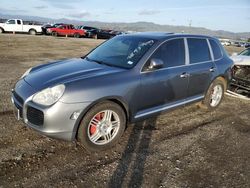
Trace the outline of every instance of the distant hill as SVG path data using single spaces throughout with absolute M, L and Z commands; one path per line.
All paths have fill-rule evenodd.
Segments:
M 107 22 L 89 21 L 72 20 L 68 19 L 55 19 L 39 17 L 34 16 L 14 15 L 5 15 L 0 13 L 0 21 L 4 19 L 17 18 L 23 19 L 24 20 L 35 21 L 45 23 L 70 23 L 76 25 L 85 25 L 97 27 L 105 29 L 111 29 L 125 31 L 134 31 L 138 32 L 149 31 L 154 31 L 171 32 L 182 33 L 180 32 L 195 34 L 201 34 L 219 37 L 222 38 L 228 38 L 240 40 L 241 39 L 246 39 L 250 38 L 250 32 L 248 32 L 236 33 L 222 30 L 218 30 L 216 31 L 208 29 L 201 27 L 191 27 L 183 26 L 163 25 L 157 24 L 150 22 L 145 22 L 123 23 L 116 23 L 118 22 L 110 23 Z

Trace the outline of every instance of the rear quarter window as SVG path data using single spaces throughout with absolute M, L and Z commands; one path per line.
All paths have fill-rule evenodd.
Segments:
M 216 60 L 222 58 L 222 54 L 220 46 L 216 43 L 216 41 L 209 39 L 210 44 L 213 52 L 214 58 Z
M 188 45 L 189 50 L 190 64 L 199 63 L 201 62 L 210 61 L 211 59 L 210 53 L 207 41 L 206 39 L 193 38 L 189 38 L 187 39 Z

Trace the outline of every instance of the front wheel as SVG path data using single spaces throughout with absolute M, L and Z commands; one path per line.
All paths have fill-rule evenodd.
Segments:
M 51 35 L 55 37 L 59 36 L 58 35 L 58 33 L 56 32 L 52 32 Z
M 0 34 L 3 33 L 4 33 L 4 32 L 3 28 L 0 28 Z
M 75 33 L 74 36 L 76 38 L 80 38 L 80 34 L 79 33 Z
M 86 149 L 90 151 L 100 151 L 111 148 L 114 144 L 118 142 L 119 139 L 122 135 L 125 129 L 126 123 L 126 117 L 124 112 L 122 108 L 117 104 L 113 102 L 103 102 L 98 104 L 91 108 L 83 118 L 79 127 L 77 135 L 78 136 L 78 140 L 82 146 Z
M 219 80 L 221 79 L 215 79 L 217 80 L 213 81 L 208 90 L 206 94 L 204 99 L 200 105 L 201 107 L 206 109 L 208 110 L 212 110 L 218 107 L 220 104 L 224 96 L 225 87 L 223 81 Z

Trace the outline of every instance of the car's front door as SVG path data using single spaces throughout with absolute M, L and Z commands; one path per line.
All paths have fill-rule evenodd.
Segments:
M 173 39 L 166 42 L 160 46 L 150 58 L 148 63 L 146 63 L 143 69 L 141 74 L 140 99 L 137 116 L 141 116 L 145 113 L 152 113 L 149 111 L 157 111 L 168 106 L 172 106 L 177 105 L 178 102 L 183 102 L 187 95 L 188 79 L 188 66 L 185 65 L 186 60 L 184 39 Z M 159 69 L 153 70 L 148 69 L 149 63 L 151 59 L 159 60 L 163 61 L 163 67 Z
M 188 97 L 195 97 L 203 95 L 205 95 L 206 91 L 210 84 L 213 76 L 213 72 L 216 71 L 215 66 L 213 62 L 211 57 L 207 39 L 201 38 L 188 38 L 187 40 L 189 55 L 189 64 L 190 69 L 189 71 L 190 75 L 189 79 L 188 94 L 187 92 Z
M 5 29 L 4 27 L 5 31 L 9 32 L 12 31 L 10 32 L 15 31 L 16 31 L 16 21 L 14 19 L 8 20 L 5 24 Z

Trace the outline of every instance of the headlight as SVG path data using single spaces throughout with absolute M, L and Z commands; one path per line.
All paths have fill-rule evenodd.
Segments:
M 33 99 L 32 99 L 35 103 L 47 106 L 51 105 L 58 101 L 62 96 L 64 92 L 65 88 L 65 85 L 61 84 L 62 85 L 58 85 L 51 88 L 47 88 L 41 91 L 34 95 Z
M 21 77 L 21 79 L 28 75 L 30 72 L 32 68 L 30 68 L 27 70 L 26 71 Z

